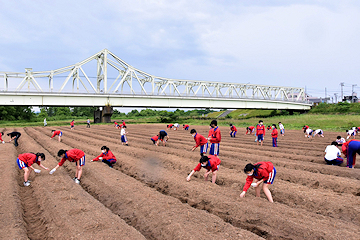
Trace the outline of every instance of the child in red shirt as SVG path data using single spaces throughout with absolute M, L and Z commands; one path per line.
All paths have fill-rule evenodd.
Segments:
M 277 143 L 278 131 L 275 124 L 274 125 L 273 123 L 272 128 L 273 129 L 271 135 L 272 135 L 272 139 L 273 147 L 277 147 Z
M 269 201 L 269 202 L 273 202 L 273 199 L 270 191 L 268 188 L 270 184 L 273 184 L 276 174 L 276 170 L 272 163 L 270 162 L 259 162 L 254 165 L 250 163 L 245 166 L 244 171 L 248 176 L 246 179 L 246 183 L 243 189 L 243 191 L 240 195 L 240 197 L 245 197 L 245 195 L 250 186 L 251 186 L 255 187 L 256 197 L 260 197 L 260 189 L 259 187 L 262 182 L 263 184 L 263 190 Z M 255 178 L 255 182 L 253 183 L 254 178 Z
M 211 125 L 210 123 L 211 129 L 209 130 L 208 139 L 211 144 L 209 154 L 210 155 L 218 156 L 219 154 L 219 147 L 221 140 L 221 134 L 220 130 L 217 125 L 217 120 L 212 120 Z
M 215 184 L 216 179 L 218 170 L 221 162 L 221 160 L 215 156 L 211 155 L 207 156 L 202 156 L 199 162 L 199 163 L 192 171 L 185 180 L 190 181 L 191 177 L 196 171 L 200 171 L 202 167 L 206 168 L 206 172 L 204 175 L 205 181 L 208 181 L 208 176 L 212 171 L 212 183 Z
M 245 134 L 246 135 L 247 135 L 249 131 L 250 136 L 253 132 L 254 132 L 255 128 L 254 126 L 250 126 L 245 129 L 247 130 Z
M 231 137 L 234 137 L 235 138 L 237 132 L 237 128 L 232 124 L 230 124 L 230 132 L 229 132 Z
M 202 156 L 207 153 L 208 146 L 208 142 L 206 138 L 201 135 L 197 133 L 195 129 L 192 129 L 190 132 L 192 136 L 193 136 L 196 143 L 196 144 L 192 149 L 193 152 L 197 147 L 201 146 L 200 147 L 200 155 Z
M 95 161 L 99 161 L 99 160 L 103 162 L 109 166 L 111 168 L 113 168 L 113 166 L 116 162 L 116 158 L 113 154 L 108 147 L 104 146 L 100 148 L 102 152 L 100 155 L 95 158 L 91 160 L 91 162 Z
M 85 164 L 85 154 L 82 150 L 78 149 L 74 149 L 66 150 L 60 149 L 58 153 L 58 156 L 62 158 L 58 165 L 50 171 L 50 174 L 53 174 L 57 169 L 58 168 L 63 165 L 66 160 L 67 160 L 71 162 L 75 162 L 76 164 L 76 173 L 74 178 L 72 179 L 76 182 L 75 183 L 79 184 L 82 173 L 82 166 L 86 165 Z
M 52 130 L 53 135 L 52 136 L 50 139 L 54 138 L 57 134 L 58 136 L 58 140 L 60 143 L 62 135 L 62 132 L 59 130 L 55 131 L 57 130 Z
M 71 126 L 71 130 L 75 129 L 74 128 L 74 120 L 72 120 L 70 124 Z
M 49 169 L 41 164 L 42 163 L 40 162 L 45 160 L 45 154 L 43 153 L 35 153 L 37 154 L 31 153 L 23 153 L 25 154 L 20 154 L 17 159 L 17 163 L 20 170 L 23 169 L 24 171 L 24 186 L 30 186 L 30 182 L 28 179 L 32 169 L 35 173 L 39 173 L 42 171 L 38 169 L 36 169 L 32 166 L 35 162 L 36 163 L 41 167 L 46 170 L 50 170 Z
M 260 119 L 259 123 L 256 128 L 257 144 L 258 145 L 260 141 L 261 145 L 262 146 L 263 146 L 263 142 L 265 134 L 265 126 L 263 125 L 263 121 L 261 120 Z

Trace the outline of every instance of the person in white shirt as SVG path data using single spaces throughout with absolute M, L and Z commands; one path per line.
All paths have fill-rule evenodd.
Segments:
M 285 132 L 284 125 L 280 122 L 278 123 L 279 127 L 281 136 L 284 136 Z
M 336 142 L 338 143 L 338 146 L 342 146 L 342 144 L 346 142 L 345 138 L 340 137 L 342 136 L 337 136 Z
M 343 158 L 341 158 L 341 152 L 338 148 L 337 145 L 339 145 L 335 141 L 330 144 L 332 145 L 328 145 L 325 150 L 325 154 L 324 159 L 328 165 L 336 165 L 338 166 L 342 164 L 343 162 Z
M 352 135 L 354 140 L 355 138 L 356 132 L 354 128 L 350 130 L 346 130 L 347 134 L 347 138 L 345 139 L 349 139 Z
M 121 128 L 121 134 L 120 132 L 121 136 L 121 140 L 123 146 L 125 143 L 127 147 L 128 145 L 128 143 L 126 135 L 128 132 L 126 132 L 126 126 L 123 125 Z
M 309 128 L 308 127 L 305 131 L 305 137 L 311 138 L 312 136 L 313 130 Z
M 48 126 L 47 125 L 47 122 L 45 117 L 44 119 L 44 127 Z
M 173 130 L 177 131 L 175 130 L 178 130 L 179 126 L 179 124 L 177 123 L 175 123 L 173 129 Z
M 314 131 L 313 134 L 314 138 L 317 134 L 320 138 L 320 136 L 323 137 L 324 137 L 323 133 L 324 133 L 322 129 L 318 129 Z

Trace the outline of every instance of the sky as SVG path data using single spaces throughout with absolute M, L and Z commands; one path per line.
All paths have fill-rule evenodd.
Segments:
M 302 0 L 297 1 L 279 0 L 268 1 L 264 0 L 250 1 L 230 0 L 226 1 L 200 0 L 195 1 L 183 0 L 172 1 L 158 0 L 118 0 L 90 1 L 86 0 L 18 1 L 0 0 L 0 71 L 23 72 L 26 67 L 32 67 L 34 71 L 52 70 L 74 64 L 106 48 L 131 65 L 153 75 L 167 78 L 259 84 L 280 86 L 305 87 L 309 95 L 325 98 L 325 86 L 329 97 L 333 97 L 336 92 L 340 97 L 340 83 L 344 82 L 344 95 L 351 95 L 352 85 L 356 83 L 355 92 L 360 92 L 360 40 L 360 1 L 317 0 L 312 1 Z

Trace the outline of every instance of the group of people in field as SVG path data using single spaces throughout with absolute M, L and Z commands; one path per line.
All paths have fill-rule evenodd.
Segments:
M 279 133 L 277 129 L 276 123 L 271 125 L 266 128 L 265 127 L 262 120 L 259 120 L 259 123 L 255 126 L 257 127 L 251 126 L 248 127 L 247 126 L 245 135 L 254 133 L 255 137 L 255 143 L 256 141 L 258 146 L 260 144 L 262 147 L 263 145 L 264 138 L 265 136 L 266 130 L 272 130 L 271 134 L 272 140 L 272 146 L 274 147 L 278 147 L 277 141 Z M 279 125 L 280 133 L 281 136 L 285 136 L 285 130 L 284 125 L 280 122 L 277 124 Z
M 215 119 L 210 124 L 210 129 L 207 137 L 202 136 L 195 129 L 191 129 L 190 133 L 194 139 L 195 144 L 190 151 L 194 151 L 199 148 L 201 156 L 199 162 L 186 178 L 189 182 L 194 173 L 204 168 L 206 171 L 204 175 L 205 181 L 208 181 L 209 175 L 212 174 L 211 182 L 215 184 L 221 161 L 219 158 L 221 137 L 221 132 Z M 53 174 L 57 169 L 63 165 L 65 161 L 75 162 L 76 168 L 75 176 L 72 180 L 79 185 L 82 173 L 82 168 L 85 164 L 85 153 L 79 149 L 72 149 L 68 150 L 60 149 L 57 154 L 61 159 L 59 163 L 51 170 L 42 164 L 45 159 L 45 153 L 23 153 L 18 156 L 17 161 L 19 169 L 24 170 L 24 186 L 30 186 L 29 174 L 33 170 L 36 174 L 42 171 L 33 167 L 34 163 Z M 276 170 L 271 162 L 262 161 L 254 164 L 248 163 L 244 169 L 244 173 L 247 175 L 246 182 L 240 197 L 245 197 L 246 193 L 250 187 L 254 187 L 256 196 L 260 196 L 261 183 L 264 192 L 269 201 L 273 202 L 272 196 L 268 185 L 273 184 L 276 174 Z M 347 138 L 354 137 L 347 142 L 344 137 L 338 136 L 325 150 L 324 160 L 330 165 L 341 165 L 344 160 L 341 156 L 341 152 L 338 146 L 341 146 L 342 152 L 347 158 L 347 167 L 351 168 L 355 167 L 356 153 L 360 154 L 360 140 L 355 140 L 355 135 L 360 129 L 355 127 L 347 131 Z M 271 130 L 272 142 L 273 147 L 277 147 L 277 141 L 278 133 L 276 123 L 266 128 L 261 119 L 256 127 L 252 126 L 247 127 L 245 135 L 254 133 L 256 137 L 255 141 L 262 146 L 265 134 L 267 130 Z M 116 161 L 116 157 L 107 146 L 102 146 L 100 155 L 90 161 L 92 162 L 101 161 L 112 168 Z M 164 147 L 170 138 L 165 130 L 160 130 L 157 135 L 151 137 L 151 141 L 158 147 L 161 141 Z M 125 120 L 120 124 L 115 121 L 113 126 L 120 130 L 121 140 L 122 144 L 128 145 Z M 305 132 L 305 137 L 310 138 L 315 136 L 324 137 L 324 132 L 320 129 L 313 131 L 307 124 L 301 129 Z M 7 134 L 10 138 L 8 142 L 14 141 L 16 147 L 18 145 L 18 140 L 22 134 L 18 132 L 12 132 Z M 62 131 L 53 129 L 51 139 L 57 136 L 60 143 L 63 135 Z M 229 134 L 231 138 L 235 138 L 237 133 L 237 128 L 231 123 Z M 280 121 L 278 124 L 281 136 L 285 135 L 284 125 Z M 178 130 L 180 125 L 176 123 L 167 125 L 168 129 Z M 187 124 L 183 124 L 183 130 L 189 130 L 190 126 Z M 2 137 L 4 133 L 0 132 L 0 142 L 5 143 Z M 74 119 L 70 125 L 70 129 L 74 130 Z M 90 120 L 87 120 L 87 127 L 90 127 Z M 209 155 L 207 153 L 209 148 Z

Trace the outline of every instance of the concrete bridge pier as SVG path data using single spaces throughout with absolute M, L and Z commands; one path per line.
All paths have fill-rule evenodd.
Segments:
M 94 123 L 99 123 L 103 122 L 106 123 L 110 123 L 111 121 L 111 117 L 113 113 L 113 107 L 109 106 L 104 106 L 101 111 L 99 107 L 95 112 L 94 110 Z
M 102 115 L 102 122 L 106 123 L 110 123 L 111 121 L 111 117 L 113 113 L 113 107 L 109 106 L 105 106 L 104 108 L 103 106 Z

